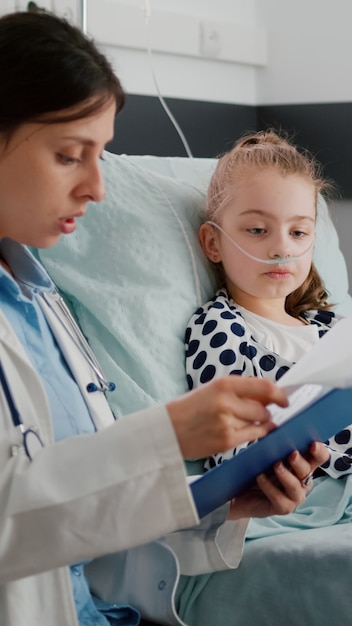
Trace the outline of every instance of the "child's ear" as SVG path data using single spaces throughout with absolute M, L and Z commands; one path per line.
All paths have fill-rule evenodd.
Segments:
M 218 237 L 214 227 L 210 224 L 206 223 L 202 224 L 199 230 L 199 237 L 200 243 L 204 252 L 208 259 L 214 263 L 219 263 L 221 260 L 221 256 L 220 251 L 218 245 Z

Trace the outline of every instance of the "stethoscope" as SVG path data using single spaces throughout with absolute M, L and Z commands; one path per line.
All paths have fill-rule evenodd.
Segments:
M 12 393 L 11 393 L 3 367 L 2 362 L 0 362 L 0 380 L 10 411 L 12 420 L 15 427 L 20 433 L 22 438 L 23 447 L 28 458 L 32 460 L 38 451 L 43 448 L 44 445 L 38 432 L 32 427 L 26 428 L 19 412 L 15 404 Z
M 96 376 L 98 384 L 94 382 L 89 382 L 85 389 L 90 393 L 98 391 L 103 392 L 115 390 L 115 384 L 107 380 L 99 363 L 69 309 L 63 299 L 57 291 L 53 290 L 49 292 L 39 292 L 38 294 L 50 308 L 56 318 L 69 335 L 75 345 L 93 370 Z M 35 428 L 25 426 L 19 411 L 17 408 L 6 377 L 2 362 L 0 362 L 0 382 L 11 414 L 11 418 L 14 426 L 21 434 L 23 447 L 28 459 L 32 460 L 39 450 L 43 448 L 44 444 L 38 432 Z M 65 318 L 67 326 L 55 309 L 54 303 L 58 306 Z M 14 451 L 18 448 L 15 446 Z
M 60 294 L 55 290 L 48 292 L 42 291 L 38 294 L 46 303 L 62 326 L 69 335 L 72 341 L 93 370 L 98 381 L 98 385 L 94 382 L 89 382 L 85 389 L 90 393 L 99 391 L 104 393 L 108 391 L 115 391 L 116 385 L 112 382 L 107 380 L 101 367 L 93 352 L 79 327 L 64 300 Z M 55 309 L 54 304 L 58 306 L 65 318 L 67 325 L 63 322 L 61 317 Z

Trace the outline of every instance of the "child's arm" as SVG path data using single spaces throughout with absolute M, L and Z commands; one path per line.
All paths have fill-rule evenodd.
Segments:
M 230 375 L 237 375 L 256 376 L 255 366 L 247 351 L 242 347 L 249 344 L 250 333 L 244 325 L 244 321 L 242 317 L 228 306 L 226 299 L 217 297 L 196 311 L 189 322 L 187 328 L 185 341 L 186 355 L 186 369 L 188 385 L 190 389 L 196 388 L 214 379 Z M 205 471 L 210 469 L 249 444 L 245 443 L 227 452 L 214 455 L 206 460 L 204 466 Z
M 258 376 L 255 365 L 253 342 L 251 333 L 239 313 L 229 307 L 226 298 L 222 298 L 220 293 L 220 296 L 211 301 L 196 311 L 188 323 L 185 340 L 186 358 L 186 369 L 188 384 L 190 389 L 198 387 L 214 379 L 230 375 Z

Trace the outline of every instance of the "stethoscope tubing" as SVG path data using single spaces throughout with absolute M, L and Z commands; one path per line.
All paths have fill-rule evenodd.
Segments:
M 61 295 L 55 290 L 49 292 L 40 292 L 39 294 L 52 311 L 56 318 L 69 335 L 74 344 L 86 360 L 95 373 L 99 386 L 92 382 L 88 383 L 86 388 L 89 393 L 97 391 L 103 392 L 115 390 L 115 384 L 107 380 L 101 367 L 86 339 L 69 309 Z M 53 305 L 53 301 L 57 304 L 69 325 L 65 324 Z
M 44 444 L 39 434 L 35 428 L 31 427 L 26 428 L 21 417 L 20 413 L 17 408 L 9 386 L 1 360 L 0 362 L 0 380 L 8 406 L 11 414 L 11 418 L 14 426 L 20 433 L 24 450 L 29 460 L 32 460 L 39 450 L 43 448 Z M 17 450 L 17 446 L 14 446 L 13 450 Z
M 94 382 L 89 382 L 86 387 L 89 393 L 97 391 L 113 391 L 115 387 L 114 383 L 107 381 L 101 367 L 79 327 L 63 299 L 58 292 L 54 290 L 50 292 L 50 298 L 47 292 L 39 292 L 39 294 L 62 325 L 77 348 L 86 360 L 94 372 L 98 385 Z M 22 445 L 27 456 L 31 461 L 37 453 L 44 445 L 42 440 L 36 428 L 25 426 L 20 413 L 16 405 L 4 370 L 3 364 L 0 360 L 0 381 L 11 416 L 14 427 L 18 430 L 22 438 Z M 58 305 L 68 324 L 66 325 L 51 302 L 51 297 L 57 305 Z M 14 446 L 13 450 L 17 450 L 16 446 Z
M 19 427 L 23 425 L 23 421 L 22 420 L 19 412 L 16 406 L 8 384 L 4 369 L 1 360 L 0 362 L 0 381 L 10 410 L 13 423 L 15 427 Z

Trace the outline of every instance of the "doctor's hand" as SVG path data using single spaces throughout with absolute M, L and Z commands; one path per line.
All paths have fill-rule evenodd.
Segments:
M 296 451 L 292 452 L 285 463 L 280 461 L 273 466 L 273 470 L 270 475 L 262 474 L 258 476 L 256 486 L 234 499 L 231 503 L 228 518 L 234 520 L 244 517 L 265 517 L 273 515 L 284 515 L 290 513 L 301 503 L 312 488 L 312 481 L 308 480 L 308 485 L 304 482 L 316 469 L 328 459 L 329 454 L 323 443 L 315 442 L 311 446 L 308 454 L 303 456 Z
M 271 421 L 271 416 L 265 405 L 272 403 L 287 406 L 288 402 L 285 393 L 271 381 L 252 377 L 244 377 L 232 375 L 208 383 L 199 388 L 184 395 L 166 405 L 182 454 L 184 458 L 206 457 L 216 453 L 220 450 L 235 448 L 238 444 L 256 439 L 264 436 L 275 427 Z

